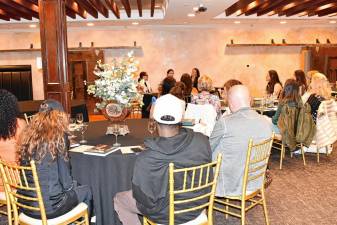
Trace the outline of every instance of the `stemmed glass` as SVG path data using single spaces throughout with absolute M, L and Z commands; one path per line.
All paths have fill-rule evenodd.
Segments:
M 87 140 L 84 139 L 84 133 L 87 131 L 88 125 L 87 123 L 82 123 L 79 128 L 79 130 L 81 134 L 81 139 L 80 143 L 83 144 L 87 143 Z
M 78 113 L 77 115 L 76 113 L 76 121 L 80 126 L 83 122 L 83 114 L 82 113 Z
M 149 131 L 152 136 L 156 130 L 156 121 L 153 119 L 149 119 L 148 124 L 148 131 Z
M 74 134 L 74 132 L 76 129 L 76 120 L 74 118 L 70 118 L 69 121 L 69 130 L 70 134 L 69 139 L 72 139 L 76 137 Z
M 120 128 L 118 124 L 113 124 L 112 127 L 112 131 L 113 135 L 115 135 L 116 142 L 113 144 L 113 147 L 117 147 L 121 146 L 121 144 L 117 142 L 117 138 L 120 133 Z

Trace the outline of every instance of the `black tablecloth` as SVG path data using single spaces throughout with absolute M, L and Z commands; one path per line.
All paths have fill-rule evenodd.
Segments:
M 131 189 L 131 181 L 136 155 L 134 154 L 129 154 L 123 155 L 119 153 L 112 153 L 105 157 L 96 156 L 79 153 L 71 153 L 72 176 L 81 184 L 86 184 L 91 187 L 93 194 L 95 212 L 97 225 L 117 225 L 121 224 L 114 210 L 113 203 L 113 198 L 117 192 L 129 190 Z M 147 128 L 147 120 L 143 119 L 141 120 L 127 120 L 127 124 L 129 127 L 130 133 L 125 136 L 118 136 L 118 142 L 124 146 L 138 145 L 142 144 L 145 136 L 149 135 Z M 106 129 L 109 123 L 106 121 L 96 122 L 90 123 L 86 135 L 89 145 L 104 144 L 112 145 L 116 138 L 112 135 L 105 135 Z

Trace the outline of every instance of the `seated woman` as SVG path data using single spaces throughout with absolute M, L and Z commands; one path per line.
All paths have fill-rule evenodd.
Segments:
M 44 204 L 46 212 L 47 218 L 50 219 L 63 215 L 76 207 L 78 203 L 83 202 L 88 205 L 90 215 L 90 204 L 92 197 L 90 188 L 87 186 L 78 186 L 71 175 L 68 149 L 69 147 L 69 141 L 67 136 L 68 128 L 68 117 L 60 103 L 54 100 L 46 100 L 41 104 L 40 109 L 27 128 L 20 139 L 18 147 L 18 151 L 20 155 L 20 164 L 23 166 L 28 166 L 31 160 L 35 160 Z M 40 213 L 26 209 L 22 211 L 27 215 L 34 218 L 40 218 Z M 31 186 L 34 182 L 31 174 L 27 174 L 28 182 Z M 21 191 L 21 193 L 26 192 L 25 194 L 32 195 L 28 191 Z M 25 204 L 38 204 L 29 201 Z
M 185 97 L 185 102 L 190 103 L 191 101 L 191 95 L 193 86 L 192 85 L 192 81 L 191 76 L 187 73 L 183 73 L 185 74 L 182 74 L 180 81 L 184 83 L 185 85 L 184 95 Z
M 277 125 L 282 109 L 286 104 L 290 107 L 296 107 L 300 104 L 301 98 L 299 94 L 299 87 L 297 82 L 293 79 L 288 79 L 285 84 L 284 88 L 281 94 L 280 99 L 277 110 L 274 116 L 272 117 L 273 129 L 276 134 L 280 134 L 280 131 Z
M 305 73 L 301 70 L 296 70 L 294 73 L 295 80 L 298 82 L 299 86 L 299 91 L 301 96 L 307 91 L 308 87 L 306 78 Z
M 191 103 L 196 104 L 212 104 L 217 114 L 217 119 L 220 118 L 221 114 L 221 106 L 219 97 L 215 95 L 213 95 L 209 92 L 213 89 L 212 83 L 212 79 L 208 76 L 206 75 L 204 75 L 200 77 L 198 81 L 198 90 L 201 92 L 197 95 L 192 96 L 192 100 Z
M 186 87 L 184 83 L 182 82 L 177 82 L 173 88 L 171 88 L 170 93 L 171 94 L 184 101 L 185 101 L 185 89 Z
M 331 99 L 331 87 L 329 82 L 324 74 L 318 73 L 314 73 L 316 74 L 312 75 L 310 84 L 308 90 L 302 97 L 303 102 L 305 103 L 307 102 L 311 107 L 311 112 L 315 123 L 316 123 L 317 115 L 317 111 L 322 101 Z
M 19 118 L 20 113 L 18 107 L 17 98 L 12 94 L 6 90 L 0 88 L 0 156 L 4 161 L 9 162 L 15 163 L 17 158 L 16 155 L 16 144 L 22 131 L 26 127 L 26 122 L 22 119 Z M 4 191 L 3 190 L 2 182 L 0 186 L 0 191 Z
M 266 80 L 268 83 L 266 89 L 266 94 L 269 96 L 271 96 L 276 99 L 279 99 L 282 91 L 282 85 L 279 79 L 278 73 L 274 70 L 269 70 L 267 76 L 266 75 Z

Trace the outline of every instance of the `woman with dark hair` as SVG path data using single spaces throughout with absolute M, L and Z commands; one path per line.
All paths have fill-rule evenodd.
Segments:
M 200 72 L 198 68 L 193 68 L 191 74 L 192 84 L 193 84 L 192 86 L 196 89 L 198 89 L 198 81 L 200 76 Z
M 278 73 L 274 70 L 269 70 L 267 75 L 266 79 L 268 83 L 266 89 L 267 96 L 268 95 L 278 99 L 279 98 L 282 91 L 282 84 L 279 79 Z
M 69 155 L 69 141 L 67 136 L 68 130 L 68 116 L 64 111 L 62 105 L 58 102 L 54 100 L 46 100 L 41 104 L 39 112 L 34 117 L 20 139 L 18 147 L 18 152 L 21 166 L 29 166 L 30 160 L 35 160 L 44 204 L 46 213 L 48 219 L 56 218 L 68 212 L 78 205 L 81 201 L 88 205 L 90 215 L 90 204 L 92 197 L 89 186 L 77 186 L 77 182 L 72 179 L 70 168 Z M 25 214 L 34 218 L 41 218 L 40 212 L 27 209 L 21 209 Z M 33 186 L 34 181 L 30 171 L 27 175 L 27 181 L 29 186 Z M 25 203 L 34 207 L 39 207 L 36 202 L 28 201 Z M 31 196 L 31 190 L 22 190 L 21 193 L 25 192 Z
M 142 71 L 139 76 L 138 83 L 138 89 L 141 93 L 142 94 L 147 93 L 151 93 L 152 91 L 152 89 L 149 82 L 148 81 L 148 77 L 149 77 L 147 73 L 147 72 Z
M 278 134 L 280 133 L 278 126 L 277 126 L 280 115 L 282 111 L 282 109 L 286 104 L 290 107 L 297 107 L 302 102 L 301 97 L 299 93 L 299 88 L 298 83 L 296 80 L 292 79 L 288 79 L 285 84 L 284 88 L 280 97 L 280 99 L 277 110 L 275 114 L 272 118 L 272 122 L 274 126 L 274 132 Z
M 174 75 L 174 70 L 172 69 L 168 69 L 167 72 L 167 77 L 172 77 L 173 79 Z
M 302 70 L 296 70 L 294 73 L 295 80 L 298 82 L 299 87 L 299 91 L 301 96 L 307 91 L 308 87 L 305 74 Z
M 184 101 L 185 101 L 185 90 L 186 88 L 184 83 L 182 82 L 177 82 L 173 88 L 172 87 L 169 93 Z
M 160 95 L 161 95 L 161 96 L 169 93 L 172 87 L 173 89 L 174 85 L 175 87 L 176 81 L 173 77 L 169 76 L 165 78 L 162 83 L 162 91 Z
M 185 84 L 185 88 L 184 95 L 187 103 L 190 103 L 191 99 L 192 85 L 192 81 L 191 77 L 188 73 L 184 73 L 181 77 L 180 81 L 184 83 Z
M 26 122 L 22 119 L 19 118 L 20 114 L 17 99 L 13 94 L 4 89 L 0 89 L 0 156 L 4 161 L 9 162 L 15 163 L 17 159 L 16 154 L 16 144 L 22 131 L 26 127 Z M 4 189 L 1 182 L 0 188 L 1 192 Z

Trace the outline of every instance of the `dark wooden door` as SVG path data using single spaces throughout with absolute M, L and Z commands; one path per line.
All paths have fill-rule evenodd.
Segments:
M 93 72 L 96 64 L 98 60 L 104 61 L 104 51 L 99 51 L 92 49 L 89 50 L 84 50 L 68 51 L 68 69 L 70 82 L 70 86 L 72 94 L 72 98 L 75 100 L 84 101 L 86 102 L 89 114 L 94 114 L 95 104 L 97 100 L 91 96 L 87 95 L 87 85 L 92 83 L 95 81 L 96 77 Z
M 337 57 L 330 57 L 328 58 L 327 73 L 327 77 L 331 83 L 336 83 L 337 79 Z
M 337 78 L 336 79 L 337 67 L 337 47 L 313 47 L 311 48 L 310 48 L 312 55 L 312 61 L 311 65 L 312 65 L 311 69 L 317 70 L 325 74 L 331 83 L 335 83 Z
M 32 82 L 31 65 L 15 65 L 11 66 L 0 66 L 0 89 L 5 89 L 9 91 L 15 95 L 18 99 L 20 101 L 34 100 L 33 99 Z

